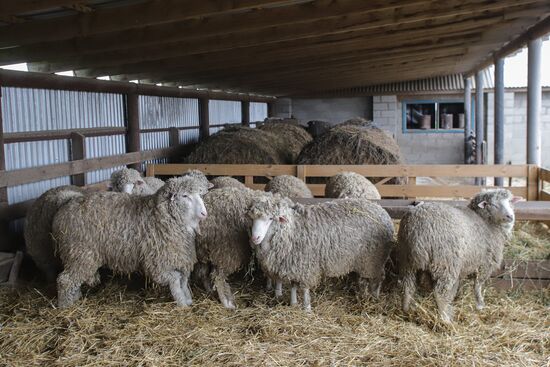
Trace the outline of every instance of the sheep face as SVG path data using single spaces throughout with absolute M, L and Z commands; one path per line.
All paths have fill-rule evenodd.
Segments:
M 252 226 L 251 239 L 252 244 L 259 245 L 266 237 L 270 237 L 269 233 L 276 231 L 278 226 L 285 225 L 289 222 L 289 212 L 291 211 L 292 203 L 289 199 L 283 198 L 277 195 L 275 197 L 258 201 L 250 208 L 248 214 L 253 222 Z
M 503 189 L 496 189 L 483 192 L 475 196 L 470 203 L 470 207 L 474 210 L 481 216 L 490 222 L 504 226 L 511 230 L 513 226 L 515 219 L 513 204 L 521 199 L 512 195 L 510 191 Z
M 193 229 L 197 230 L 199 222 L 207 217 L 207 211 L 201 196 L 206 193 L 207 189 L 202 185 L 200 181 L 195 178 L 187 176 L 187 177 L 174 178 L 167 181 L 163 188 L 159 190 L 158 198 L 166 203 L 171 213 L 175 216 L 182 217 Z

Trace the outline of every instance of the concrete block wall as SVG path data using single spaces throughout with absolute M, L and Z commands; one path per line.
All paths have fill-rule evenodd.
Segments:
M 293 99 L 292 102 L 291 114 L 304 123 L 311 120 L 322 120 L 335 124 L 356 117 L 362 117 L 371 120 L 372 106 L 370 97 L 355 97 L 353 98 L 329 98 L 307 99 Z

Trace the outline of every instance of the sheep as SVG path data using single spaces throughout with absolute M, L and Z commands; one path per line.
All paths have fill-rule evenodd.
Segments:
M 51 229 L 54 216 L 62 206 L 74 198 L 83 196 L 85 192 L 84 189 L 76 186 L 62 186 L 48 190 L 35 200 L 29 209 L 26 215 L 26 222 L 24 228 L 24 234 L 26 250 L 38 268 L 45 276 L 47 282 L 54 282 L 62 266 L 59 258 L 55 256 L 53 245 L 51 239 Z
M 291 198 L 313 198 L 312 193 L 304 182 L 298 178 L 290 175 L 281 175 L 273 178 L 265 187 L 265 191 L 274 193 L 278 193 L 283 196 Z
M 209 181 L 213 184 L 213 189 L 223 188 L 228 187 L 232 187 L 240 189 L 243 189 L 247 187 L 241 182 L 229 176 L 221 176 L 219 177 L 213 178 L 213 179 Z
M 422 203 L 414 208 L 402 218 L 398 234 L 397 253 L 403 287 L 402 309 L 408 313 L 416 288 L 415 280 L 417 272 L 429 272 L 434 282 L 434 294 L 441 320 L 446 323 L 452 322 L 452 308 L 451 304 L 454 299 L 461 279 L 471 275 L 475 276 L 474 289 L 477 309 L 482 309 L 484 305 L 482 290 L 483 283 L 488 279 L 493 271 L 499 268 L 502 258 L 504 244 L 511 234 L 515 218 L 512 204 L 519 199 L 513 197 L 509 190 L 497 189 L 479 193 L 471 199 L 467 207 L 455 207 L 442 203 Z
M 115 171 L 111 175 L 110 183 L 112 191 L 140 195 L 150 195 L 156 192 L 158 183 L 154 182 L 150 182 L 154 187 L 150 186 L 148 181 L 145 180 L 137 170 L 125 168 Z M 160 181 L 162 180 L 154 179 Z
M 207 192 L 207 186 L 195 177 L 171 178 L 155 195 L 139 196 L 108 192 L 96 193 L 74 199 L 62 207 L 53 220 L 52 231 L 64 269 L 57 278 L 58 294 L 58 305 L 62 308 L 71 306 L 81 296 L 80 287 L 83 282 L 96 283 L 96 273 L 100 266 L 106 266 L 116 272 L 127 274 L 137 271 L 142 271 L 146 277 L 161 285 L 168 285 L 174 299 L 179 306 L 188 306 L 193 302 L 188 283 L 188 277 L 196 261 L 195 241 L 196 219 L 204 219 L 207 215 L 201 196 Z
M 227 277 L 250 263 L 251 255 L 248 233 L 251 223 L 246 214 L 249 207 L 258 198 L 271 195 L 270 194 L 246 188 L 242 189 L 227 187 L 209 191 L 203 198 L 209 217 L 200 223 L 200 233 L 196 238 L 196 245 L 198 261 L 196 268 L 196 275 L 201 277 L 206 289 L 211 289 L 206 275 L 210 273 L 218 296 L 225 308 L 235 309 L 234 297 L 227 281 Z M 213 267 L 210 272 L 209 266 Z
M 153 192 L 153 193 L 157 191 L 162 187 L 164 186 L 164 181 L 158 178 L 154 177 L 144 177 L 143 179 L 146 184 L 150 187 Z
M 296 285 L 303 289 L 303 305 L 306 312 L 311 310 L 310 289 L 315 288 L 323 277 L 340 277 L 352 272 L 358 273 L 362 283 L 367 279 L 373 296 L 378 297 L 384 274 L 384 266 L 389 256 L 393 242 L 394 227 L 390 216 L 378 204 L 361 199 L 345 199 L 308 206 L 293 203 L 288 198 L 274 197 L 257 200 L 251 207 L 248 214 L 252 220 L 251 245 L 255 248 L 256 256 L 264 270 L 273 277 L 292 284 L 291 295 L 291 305 L 297 304 Z M 368 293 L 365 286 L 364 295 Z
M 331 177 L 327 182 L 325 189 L 325 197 L 330 198 L 359 198 L 379 200 L 381 197 L 375 185 L 371 183 L 368 179 L 361 175 L 354 172 L 343 172 Z

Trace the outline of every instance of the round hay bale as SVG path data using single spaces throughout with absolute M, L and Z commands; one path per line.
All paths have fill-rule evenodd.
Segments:
M 307 144 L 313 140 L 310 134 L 302 126 L 286 122 L 271 122 L 263 125 L 258 129 L 277 135 L 277 140 L 276 144 L 286 149 L 290 163 L 294 163 L 302 150 Z
M 387 133 L 366 120 L 360 119 L 354 119 L 347 121 L 332 128 L 324 134 L 318 137 L 304 147 L 297 160 L 297 164 L 314 165 L 356 165 L 375 164 L 379 165 L 392 164 L 401 164 L 402 160 L 400 150 L 396 141 Z M 401 183 L 401 178 L 390 180 L 390 183 Z M 379 178 L 368 178 L 374 183 L 379 181 Z
M 314 138 L 318 137 L 326 132 L 331 129 L 332 125 L 330 122 L 319 120 L 311 120 L 313 121 L 308 121 L 308 125 L 307 130 L 311 135 Z
M 195 150 L 184 159 L 185 163 L 196 164 L 290 164 L 289 154 L 282 143 L 278 135 L 268 131 L 240 126 L 229 126 L 213 135 L 203 142 L 199 143 Z

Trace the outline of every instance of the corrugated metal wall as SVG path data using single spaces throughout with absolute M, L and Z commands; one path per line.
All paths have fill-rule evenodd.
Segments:
M 264 119 L 268 117 L 268 110 L 267 103 L 250 102 L 250 120 L 251 124 L 253 122 L 264 121 Z
M 85 141 L 87 158 L 97 158 L 101 157 L 125 154 L 126 149 L 125 136 L 123 135 L 115 135 L 111 136 L 88 137 Z M 119 166 L 111 168 L 93 171 L 86 173 L 86 184 L 92 184 L 110 179 L 110 175 L 114 171 L 122 168 L 124 166 Z
M 148 129 L 178 127 L 196 127 L 196 129 L 181 130 L 179 135 L 181 144 L 186 144 L 198 141 L 199 131 L 199 114 L 198 99 L 148 96 L 139 96 L 140 124 L 141 129 Z M 141 133 L 141 150 L 149 150 L 169 147 L 169 132 L 152 132 L 150 133 Z M 160 159 L 152 161 L 144 162 L 144 164 L 151 163 L 166 163 L 167 159 Z
M 214 100 L 210 100 L 209 107 L 209 121 L 210 125 L 229 124 L 238 124 L 242 123 L 242 116 L 241 103 L 238 101 Z M 214 134 L 219 131 L 223 129 L 223 127 L 210 127 L 209 129 L 210 135 Z

